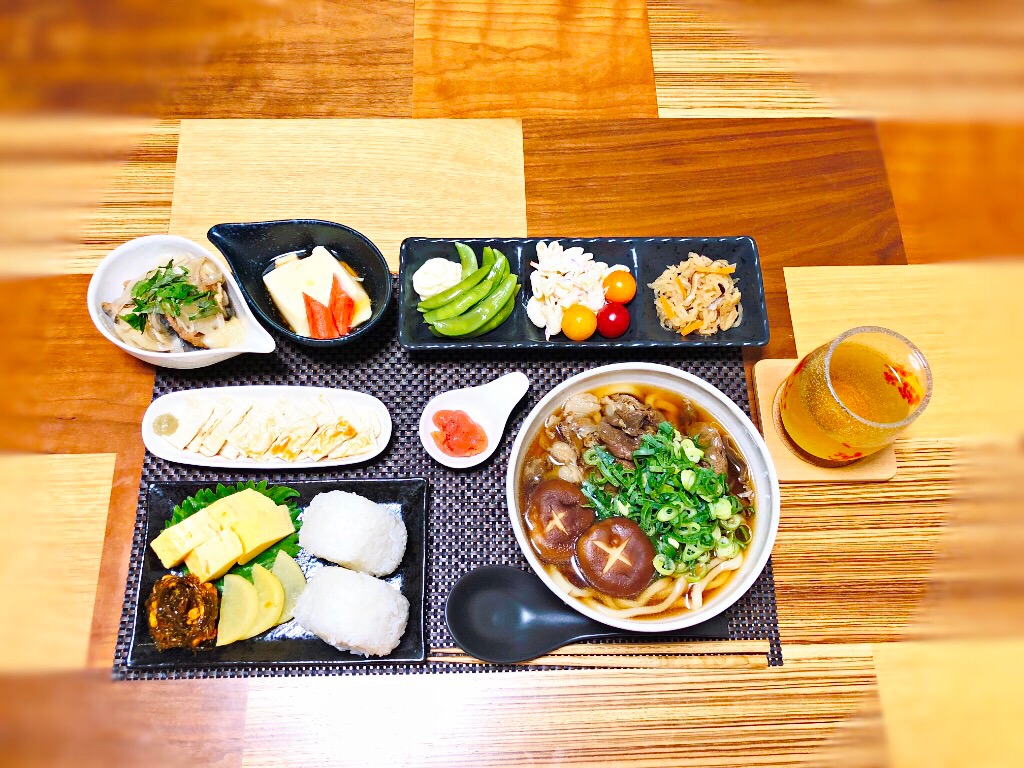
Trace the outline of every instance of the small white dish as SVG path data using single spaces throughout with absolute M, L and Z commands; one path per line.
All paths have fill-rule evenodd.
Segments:
M 377 398 L 360 392 L 322 387 L 275 385 L 242 385 L 176 391 L 155 399 L 146 410 L 142 422 L 142 436 L 145 447 L 154 455 L 169 461 L 196 466 L 236 469 L 306 469 L 334 467 L 362 463 L 379 455 L 389 443 L 393 429 L 392 419 L 386 406 Z M 184 410 L 186 397 L 197 394 L 216 398 L 221 395 L 245 398 L 254 402 L 258 400 L 272 401 L 297 397 L 314 397 L 320 393 L 332 404 L 347 404 L 372 410 L 380 424 L 381 430 L 373 450 L 357 456 L 331 460 L 290 462 L 279 458 L 262 461 L 250 459 L 230 459 L 219 456 L 205 456 L 196 452 L 178 450 L 153 431 L 153 422 L 158 416 L 168 413 L 179 418 Z
M 98 331 L 112 343 L 134 357 L 157 366 L 176 369 L 195 369 L 215 364 L 244 353 L 269 353 L 274 351 L 276 344 L 272 336 L 259 324 L 242 295 L 232 272 L 200 245 L 185 238 L 169 235 L 150 235 L 128 241 L 112 251 L 100 262 L 90 281 L 87 296 L 89 314 Z M 102 304 L 116 299 L 123 291 L 126 282 L 138 280 L 149 271 L 166 263 L 171 257 L 183 253 L 215 259 L 222 267 L 231 304 L 246 329 L 246 338 L 240 346 L 231 348 L 161 353 L 132 347 L 121 340 L 114 329 L 113 321 L 103 312 Z
M 423 447 L 432 458 L 445 466 L 457 469 L 467 468 L 480 464 L 492 455 L 501 442 L 507 421 L 512 411 L 528 390 L 530 382 L 527 376 L 520 372 L 512 372 L 481 386 L 446 391 L 435 396 L 426 406 L 421 416 L 419 427 L 419 435 Z M 479 454 L 467 457 L 455 457 L 445 454 L 437 445 L 432 436 L 437 429 L 432 420 L 434 415 L 441 410 L 461 410 L 484 429 L 488 443 L 486 449 Z
M 384 403 L 372 395 L 347 389 L 334 389 L 330 387 L 308 387 L 267 384 L 245 384 L 232 387 L 205 387 L 197 389 L 183 389 L 163 395 L 151 402 L 142 417 L 142 440 L 148 452 L 167 461 L 199 467 L 222 467 L 226 469 L 321 469 L 327 467 L 342 467 L 348 464 L 360 464 L 379 455 L 391 439 L 391 416 Z M 345 459 L 328 459 L 321 461 L 288 462 L 283 459 L 270 459 L 261 463 L 253 459 L 226 459 L 221 456 L 207 456 L 189 451 L 179 451 L 165 439 L 153 431 L 153 421 L 164 413 L 178 418 L 184 409 L 185 397 L 196 394 L 212 397 L 227 395 L 253 400 L 276 400 L 293 397 L 313 397 L 322 393 L 330 403 L 344 404 L 372 411 L 382 427 L 372 451 Z

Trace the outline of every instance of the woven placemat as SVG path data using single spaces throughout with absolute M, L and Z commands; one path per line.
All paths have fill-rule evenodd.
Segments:
M 243 384 L 276 384 L 324 386 L 358 390 L 379 397 L 389 408 L 395 426 L 391 443 L 378 458 L 364 465 L 311 471 L 278 473 L 244 473 L 195 468 L 168 462 L 147 453 L 144 463 L 131 558 L 113 669 L 114 679 L 155 679 L 297 675 L 465 672 L 542 669 L 546 667 L 435 662 L 346 666 L 278 666 L 149 672 L 128 669 L 127 660 L 144 552 L 145 500 L 150 482 L 193 479 L 213 483 L 264 477 L 275 483 L 294 479 L 426 477 L 430 487 L 427 552 L 426 637 L 428 649 L 455 646 L 444 622 L 445 599 L 457 579 L 466 572 L 483 564 L 506 564 L 529 570 L 508 523 L 505 496 L 505 474 L 511 446 L 523 418 L 543 395 L 570 376 L 606 363 L 636 360 L 666 364 L 685 370 L 714 384 L 749 414 L 744 365 L 739 350 L 638 351 L 577 353 L 570 356 L 562 351 L 447 352 L 416 354 L 406 352 L 397 344 L 397 308 L 391 305 L 373 337 L 338 349 L 311 349 L 279 338 L 276 352 L 269 355 L 244 355 L 215 366 L 194 371 L 158 370 L 153 397 L 184 389 Z M 454 471 L 441 466 L 427 456 L 418 439 L 418 418 L 429 399 L 439 391 L 481 384 L 518 369 L 531 379 L 530 389 L 511 417 L 502 445 L 485 464 L 470 471 Z M 782 664 L 771 561 L 751 588 L 728 612 L 730 640 L 769 640 L 769 664 Z

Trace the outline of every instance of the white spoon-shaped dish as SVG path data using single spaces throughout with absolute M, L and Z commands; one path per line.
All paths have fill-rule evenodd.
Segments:
M 512 411 L 528 390 L 530 382 L 526 375 L 520 372 L 512 372 L 481 386 L 446 391 L 435 396 L 426 406 L 421 416 L 419 427 L 420 440 L 427 453 L 438 462 L 448 467 L 462 469 L 478 465 L 490 457 L 501 442 L 507 421 Z M 455 457 L 442 452 L 431 435 L 437 428 L 432 421 L 434 414 L 441 410 L 461 410 L 482 427 L 487 437 L 487 446 L 483 452 L 469 457 Z

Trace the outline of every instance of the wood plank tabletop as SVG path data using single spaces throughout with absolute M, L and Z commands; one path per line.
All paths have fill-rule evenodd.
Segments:
M 0 566 L 0 762 L 6 765 L 673 765 L 1014 766 L 1023 764 L 1024 565 L 1013 555 L 1024 543 L 1024 512 L 1014 480 L 1024 470 L 1024 414 L 1009 382 L 1021 382 L 1024 215 L 1024 17 L 1019 4 L 987 1 L 967 6 L 730 0 L 258 0 L 146 6 L 130 0 L 91 4 L 15 1 L 0 11 L 0 27 L 11 41 L 0 57 L 0 341 L 10 360 L 0 378 L 0 535 L 9 549 Z M 903 328 L 926 348 L 937 372 L 934 412 L 896 445 L 897 475 L 886 483 L 787 484 L 773 562 L 784 665 L 768 666 L 764 640 L 566 647 L 547 661 L 566 669 L 484 673 L 455 648 L 431 648 L 430 658 L 463 663 L 464 673 L 113 682 L 110 674 L 126 579 L 144 451 L 138 425 L 153 393 L 154 369 L 120 352 L 93 330 L 84 302 L 90 274 L 107 251 L 136 236 L 171 232 L 202 242 L 210 224 L 248 216 L 323 216 L 367 232 L 395 268 L 398 245 L 405 236 L 588 236 L 751 235 L 759 243 L 772 339 L 745 359 L 796 357 L 839 330 L 868 320 Z M 253 186 L 278 191 L 272 205 Z

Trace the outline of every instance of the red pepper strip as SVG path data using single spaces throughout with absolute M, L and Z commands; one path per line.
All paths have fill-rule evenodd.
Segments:
M 340 335 L 329 310 L 324 304 L 304 293 L 303 296 L 311 337 L 315 339 L 331 339 L 336 338 Z
M 354 301 L 342 288 L 339 278 L 334 275 L 329 302 L 331 315 L 336 325 L 340 336 L 347 335 L 351 328 L 351 323 L 354 312 Z

